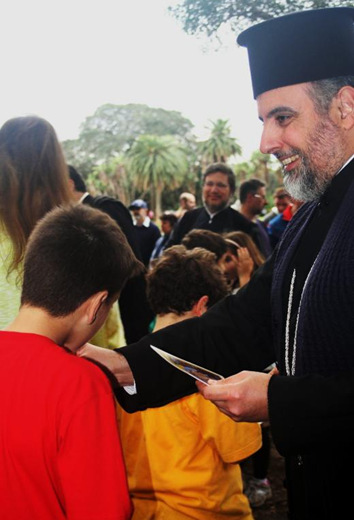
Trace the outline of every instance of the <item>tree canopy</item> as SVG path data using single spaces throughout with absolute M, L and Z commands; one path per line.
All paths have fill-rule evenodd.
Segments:
M 142 135 L 149 134 L 162 136 L 167 135 L 174 136 L 183 144 L 192 138 L 193 123 L 176 111 L 170 111 L 160 108 L 154 108 L 141 104 L 132 104 L 122 105 L 106 104 L 98 107 L 94 114 L 86 118 L 81 127 L 79 138 L 75 140 L 67 140 L 62 143 L 68 160 L 77 164 L 83 172 L 88 173 L 96 165 L 110 160 L 131 147 L 136 138 Z
M 212 122 L 210 137 L 206 140 L 198 143 L 198 150 L 201 156 L 202 163 L 206 164 L 214 162 L 221 162 L 226 163 L 229 158 L 234 155 L 240 155 L 242 151 L 240 146 L 235 138 L 231 136 L 231 128 L 228 120 L 217 119 L 219 120 Z
M 169 8 L 170 11 L 182 24 L 184 31 L 189 34 L 206 34 L 208 37 L 216 35 L 220 27 L 225 24 L 231 26 L 233 30 L 238 32 L 251 24 L 263 21 L 278 16 L 296 11 L 307 9 L 315 9 L 328 7 L 353 6 L 353 2 L 337 0 L 217 0 L 183 0 L 175 6 Z
M 181 181 L 188 170 L 187 154 L 183 147 L 172 136 L 142 135 L 136 139 L 128 155 L 128 169 L 135 177 L 137 185 L 145 190 L 150 187 L 152 198 L 152 205 L 159 215 L 161 212 L 161 200 L 162 192 L 165 187 L 176 187 Z

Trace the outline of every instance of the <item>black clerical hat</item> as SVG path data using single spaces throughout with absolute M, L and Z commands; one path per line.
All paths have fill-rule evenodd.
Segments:
M 291 14 L 269 20 L 248 28 L 238 36 L 237 41 L 241 46 L 247 47 L 249 58 L 254 96 L 255 98 L 263 92 L 284 86 L 341 76 L 354 75 L 354 8 L 347 8 L 343 7 L 304 11 Z

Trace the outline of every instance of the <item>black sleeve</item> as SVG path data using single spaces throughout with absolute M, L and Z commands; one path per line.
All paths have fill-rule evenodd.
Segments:
M 158 407 L 196 391 L 195 380 L 168 364 L 150 348 L 151 344 L 178 356 L 210 369 L 224 376 L 228 376 L 244 369 L 262 370 L 274 361 L 271 332 L 270 303 L 270 290 L 273 260 L 271 259 L 258 270 L 249 283 L 235 295 L 226 298 L 214 306 L 200 318 L 191 319 L 161 330 L 144 338 L 139 342 L 119 350 L 126 358 L 132 370 L 137 386 L 137 395 L 130 397 L 122 388 L 116 391 L 117 397 L 124 408 L 130 412 L 149 407 Z
M 344 373 L 339 375 L 328 377 L 313 375 L 299 377 L 279 376 L 273 376 L 270 381 L 268 392 L 269 416 L 273 439 L 278 450 L 283 455 L 289 455 L 318 449 L 319 442 L 328 447 L 354 437 L 354 416 L 353 412 L 354 394 L 354 373 Z

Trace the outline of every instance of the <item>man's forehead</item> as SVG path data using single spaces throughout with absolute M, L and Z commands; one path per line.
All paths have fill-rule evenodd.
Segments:
M 310 83 L 302 83 L 300 84 L 292 85 L 270 90 L 259 95 L 256 100 L 258 109 L 258 114 L 261 121 L 274 117 L 280 113 L 285 112 L 296 113 L 313 105 L 313 102 L 309 94 L 309 87 Z
M 217 171 L 209 173 L 206 175 L 206 179 L 212 176 L 223 176 L 226 180 L 227 178 L 228 177 L 226 173 L 220 171 Z

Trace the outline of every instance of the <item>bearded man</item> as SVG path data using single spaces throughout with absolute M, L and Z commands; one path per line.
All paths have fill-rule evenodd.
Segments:
M 120 400 L 129 410 L 160 405 L 194 391 L 194 381 L 152 354 L 149 344 L 154 345 L 227 376 L 245 369 L 250 370 L 208 385 L 198 384 L 199 391 L 228 415 L 239 421 L 269 421 L 273 439 L 279 452 L 285 456 L 290 518 L 298 520 L 331 520 L 347 517 L 352 507 L 352 483 L 349 470 L 354 464 L 354 340 L 354 181 L 354 8 L 329 8 L 291 14 L 256 25 L 241 33 L 237 42 L 248 49 L 253 88 L 263 129 L 260 151 L 275 155 L 283 165 L 284 185 L 293 198 L 305 202 L 290 222 L 273 255 L 255 274 L 246 286 L 214 307 L 201 318 L 168 328 L 120 351 L 120 356 L 109 351 L 106 361 L 122 384 L 130 384 L 134 375 L 137 393 L 131 397 L 122 389 L 118 392 Z M 274 360 L 278 369 L 269 374 L 262 371 Z
M 236 186 L 234 173 L 230 167 L 223 163 L 213 163 L 208 166 L 204 172 L 202 193 L 203 199 L 203 206 L 186 212 L 175 227 L 168 243 L 167 247 L 180 244 L 185 235 L 193 229 L 204 229 L 218 233 L 224 233 L 232 231 L 242 231 L 250 235 L 259 247 L 261 246 L 259 232 L 257 226 L 246 218 L 239 212 L 230 206 L 231 200 L 234 194 Z

